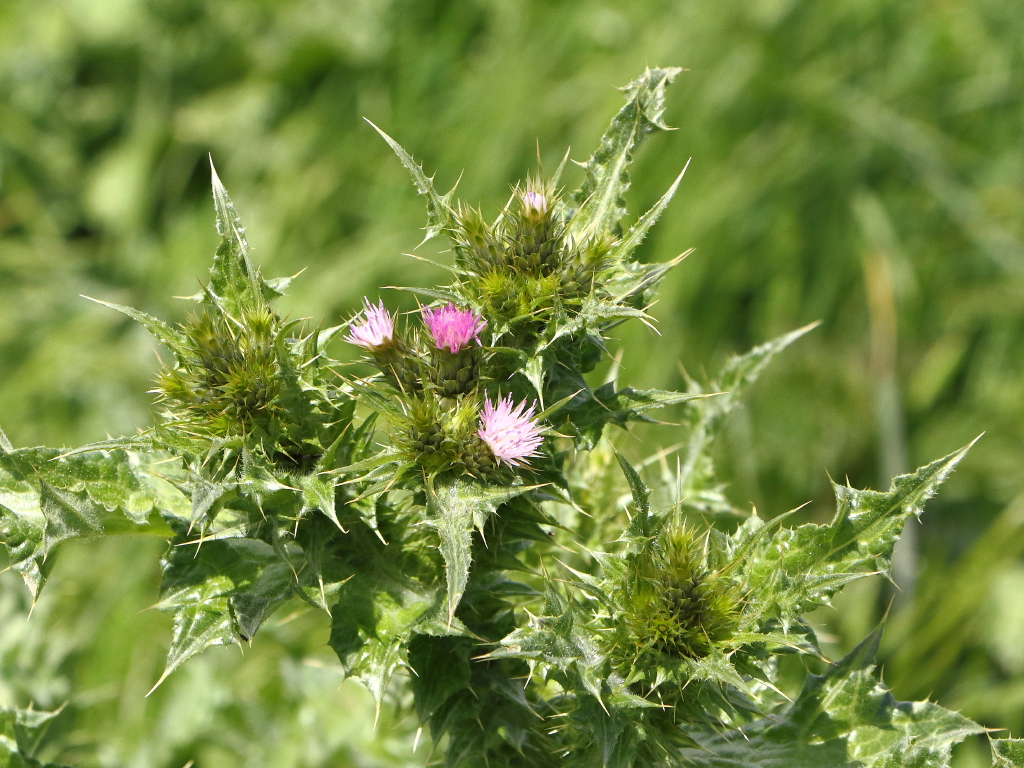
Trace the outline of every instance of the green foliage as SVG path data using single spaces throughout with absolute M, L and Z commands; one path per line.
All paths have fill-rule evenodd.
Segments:
M 299 596 L 323 607 L 344 579 L 322 553 L 341 532 L 335 486 L 320 475 L 359 458 L 366 437 L 351 428 L 355 402 L 339 390 L 322 359 L 321 347 L 338 329 L 316 330 L 292 339 L 295 323 L 283 323 L 267 304 L 288 281 L 266 282 L 251 265 L 242 228 L 229 197 L 214 174 L 214 199 L 221 242 L 214 260 L 210 283 L 196 298 L 204 312 L 176 330 L 152 318 L 139 318 L 173 354 L 174 362 L 161 374 L 157 392 L 169 407 L 159 425 L 137 436 L 88 447 L 67 456 L 51 449 L 3 450 L 4 497 L 0 517 L 13 565 L 36 595 L 45 578 L 48 558 L 58 544 L 73 538 L 144 533 L 170 538 L 158 607 L 174 617 L 174 632 L 162 680 L 188 658 L 211 645 L 250 640 L 265 619 L 287 599 Z M 291 528 L 310 515 L 326 515 L 335 525 L 319 527 L 307 544 L 316 553 L 308 557 Z
M 430 483 L 427 488 L 428 525 L 437 529 L 440 540 L 439 548 L 446 565 L 447 605 L 449 618 L 453 616 L 466 587 L 471 560 L 472 538 L 474 530 L 483 534 L 488 520 L 501 505 L 531 489 L 524 487 L 482 486 L 458 480 L 437 485 Z
M 696 744 L 682 753 L 686 763 L 702 767 L 783 765 L 798 768 L 817 766 L 947 766 L 951 745 L 984 730 L 968 719 L 930 702 L 897 703 L 881 682 L 875 669 L 875 658 L 880 632 L 876 631 L 822 676 L 811 675 L 796 699 L 774 718 L 755 721 L 742 729 L 742 737 L 689 731 Z
M 750 586 L 749 596 L 757 611 L 759 623 L 781 622 L 784 627 L 796 616 L 828 602 L 843 585 L 870 572 L 888 573 L 896 539 L 911 515 L 920 515 L 923 506 L 968 451 L 968 446 L 909 475 L 896 477 L 889 492 L 862 491 L 836 484 L 837 512 L 832 522 L 824 526 L 809 524 L 790 529 L 780 529 L 768 538 L 759 530 L 765 525 L 754 515 L 741 526 L 736 547 L 743 557 L 743 571 Z
M 628 167 L 633 159 L 633 153 L 648 134 L 655 130 L 665 130 L 669 127 L 663 122 L 665 106 L 665 87 L 682 71 L 678 68 L 648 70 L 641 78 L 623 88 L 628 102 L 613 120 L 601 140 L 601 146 L 584 165 L 586 177 L 578 191 L 573 194 L 573 202 L 579 207 L 569 231 L 579 240 L 600 240 L 608 234 L 619 234 L 619 222 L 627 214 L 624 194 L 629 186 Z M 630 244 L 634 237 L 632 231 L 625 244 Z M 666 199 L 656 209 L 665 207 Z
M 60 768 L 49 763 L 43 764 L 34 759 L 33 755 L 50 722 L 58 713 L 0 709 L 0 764 L 5 768 Z
M 186 502 L 145 465 L 153 459 L 119 450 L 64 456 L 59 450 L 38 448 L 15 450 L 0 449 L 0 532 L 8 549 L 12 568 L 20 574 L 34 597 L 38 595 L 47 575 L 46 559 L 60 543 L 72 538 L 105 535 L 143 534 L 165 536 L 171 532 L 167 520 L 184 513 Z
M 627 232 L 621 227 L 633 153 L 646 134 L 664 128 L 665 89 L 679 71 L 653 69 L 625 88 L 626 102 L 587 164 L 581 187 L 563 198 L 557 178 L 520 185 L 492 226 L 476 211 L 443 196 L 406 151 L 384 134 L 428 202 L 427 238 L 444 233 L 454 242 L 453 284 L 419 291 L 437 304 L 421 311 L 424 330 L 368 303 L 350 323 L 346 340 L 365 349 L 368 376 L 341 370 L 323 347 L 341 328 L 305 331 L 282 319 L 272 305 L 289 281 L 267 281 L 253 265 L 242 224 L 215 172 L 213 186 L 219 245 L 208 284 L 194 298 L 202 313 L 175 326 L 118 306 L 158 337 L 172 355 L 156 387 L 165 410 L 156 426 L 137 435 L 85 446 L 71 453 L 3 446 L 2 538 L 17 569 L 37 594 L 57 543 L 141 531 L 167 539 L 158 606 L 173 617 L 170 651 L 157 685 L 208 646 L 248 642 L 282 604 L 304 602 L 331 615 L 330 643 L 346 675 L 362 682 L 380 710 L 390 696 L 402 697 L 401 671 L 412 674 L 413 709 L 450 766 L 591 765 L 751 765 L 948 766 L 951 745 L 985 729 L 929 701 L 897 704 L 874 671 L 878 631 L 836 665 L 825 659 L 804 616 L 854 579 L 889 571 L 896 537 L 971 447 L 895 479 L 888 493 L 835 486 L 838 508 L 831 523 L 784 527 L 728 505 L 712 467 L 711 441 L 722 421 L 772 358 L 811 328 L 797 330 L 728 361 L 716 381 L 683 393 L 595 384 L 593 372 L 607 357 L 607 333 L 628 318 L 648 323 L 653 290 L 677 261 L 643 264 L 634 252 L 680 182 Z M 688 440 L 673 472 L 663 451 L 635 466 L 614 446 L 614 431 L 675 404 L 683 406 Z M 830 666 L 789 703 L 781 690 L 780 658 L 796 655 Z M 611 451 L 622 473 L 629 503 L 613 496 Z M 657 483 L 643 467 L 665 463 Z M 999 761 L 1015 747 L 995 748 Z
M 1014 768 L 1024 764 L 1024 741 L 1013 739 L 995 739 L 991 741 L 991 745 L 994 763 L 993 764 L 994 768 Z

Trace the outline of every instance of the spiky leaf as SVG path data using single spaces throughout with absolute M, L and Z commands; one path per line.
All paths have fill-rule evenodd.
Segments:
M 763 623 L 779 620 L 785 625 L 805 611 L 826 603 L 845 584 L 870 572 L 888 573 L 894 544 L 904 525 L 911 516 L 920 514 L 924 505 L 967 453 L 973 443 L 912 473 L 895 478 L 888 492 L 864 490 L 833 484 L 837 500 L 837 513 L 827 525 L 808 524 L 793 528 L 780 528 L 770 537 L 761 537 L 742 557 L 742 572 L 747 584 L 750 614 Z M 761 524 L 755 523 L 740 530 L 740 547 L 744 537 L 755 535 Z
M 7 547 L 13 568 L 20 573 L 35 598 L 45 579 L 45 561 L 61 542 L 73 538 L 107 535 L 143 534 L 167 537 L 172 531 L 160 514 L 172 518 L 182 514 L 185 500 L 164 481 L 150 473 L 138 457 L 121 450 L 93 452 L 66 456 L 56 449 L 32 448 L 0 453 L 0 539 Z
M 161 598 L 156 607 L 174 616 L 174 632 L 164 671 L 157 685 L 189 658 L 209 646 L 250 640 L 262 623 L 279 604 L 292 595 L 297 578 L 292 560 L 299 561 L 300 555 L 294 545 L 283 551 L 288 560 L 282 559 L 282 550 L 257 539 L 235 538 L 210 541 L 178 542 L 172 546 L 164 562 Z
M 653 207 L 648 211 L 631 227 L 626 235 L 613 246 L 608 255 L 609 260 L 621 261 L 629 258 L 644 239 L 647 233 L 668 205 L 678 188 L 689 165 L 689 160 L 686 165 L 669 188 Z
M 681 70 L 677 68 L 658 69 L 647 69 L 641 77 L 623 88 L 627 101 L 602 137 L 600 147 L 583 166 L 586 172 L 583 184 L 573 195 L 578 208 L 570 223 L 570 233 L 579 240 L 596 239 L 616 231 L 619 222 L 626 213 L 624 194 L 629 185 L 628 167 L 632 160 L 633 153 L 645 136 L 655 130 L 668 128 L 663 121 L 665 88 Z
M 360 680 L 374 697 L 379 706 L 394 672 L 407 664 L 408 644 L 414 633 L 442 635 L 463 633 L 466 629 L 456 620 L 449 625 L 442 615 L 442 593 L 403 577 L 381 559 L 373 569 L 356 575 L 341 588 L 338 602 L 332 609 L 333 619 L 329 643 L 338 655 L 347 674 Z
M 433 181 L 433 177 L 427 177 L 422 168 L 400 144 L 371 122 L 366 121 L 378 132 L 395 152 L 403 164 L 410 173 L 419 194 L 427 198 L 427 223 L 424 242 L 443 232 L 451 229 L 453 225 L 453 212 L 451 206 L 451 200 L 454 192 L 454 188 L 444 195 L 440 195 L 436 190 Z
M 488 519 L 500 505 L 531 489 L 526 486 L 487 486 L 460 478 L 452 481 L 438 481 L 428 485 L 428 524 L 437 529 L 441 541 L 440 550 L 445 562 L 446 570 L 448 615 L 452 617 L 466 587 L 471 560 L 472 534 L 474 528 L 482 533 Z
M 0 768 L 61 768 L 49 763 L 43 764 L 33 758 L 40 742 L 53 719 L 59 714 L 59 710 L 55 712 L 48 712 L 0 708 Z
M 810 675 L 799 696 L 784 714 L 755 722 L 738 732 L 715 733 L 691 728 L 684 729 L 698 746 L 681 752 L 684 763 L 700 768 L 817 768 L 828 765 L 837 768 L 908 768 L 912 766 L 948 766 L 950 747 L 968 736 L 984 732 L 982 727 L 960 715 L 929 702 L 898 703 L 880 681 L 874 662 L 881 630 L 877 630 L 823 676 Z
M 1024 768 L 1024 739 L 993 739 L 990 744 L 993 757 L 993 768 Z
M 234 317 L 239 317 L 243 309 L 261 306 L 267 299 L 265 292 L 277 293 L 266 285 L 251 262 L 245 232 L 234 206 L 211 161 L 211 179 L 216 217 L 217 231 L 221 238 L 221 242 L 217 249 L 211 269 L 211 279 L 207 290 L 221 307 Z

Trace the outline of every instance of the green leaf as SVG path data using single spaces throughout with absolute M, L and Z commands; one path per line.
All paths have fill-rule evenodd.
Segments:
M 378 560 L 375 566 L 355 575 L 341 587 L 338 603 L 332 609 L 332 625 L 329 643 L 337 654 L 347 674 L 360 680 L 375 698 L 378 709 L 395 670 L 407 665 L 408 643 L 414 632 L 439 635 L 465 633 L 465 628 L 455 619 L 447 629 L 438 618 L 442 603 L 442 596 L 439 591 L 426 588 L 398 573 L 391 564 Z
M 38 711 L 0 708 L 0 768 L 61 768 L 52 764 L 43 764 L 32 758 L 51 722 L 61 711 L 45 712 Z
M 277 293 L 275 289 L 265 284 L 248 257 L 249 247 L 245 237 L 245 231 L 230 199 L 213 165 L 211 157 L 211 179 L 216 217 L 216 226 L 221 242 L 217 249 L 211 269 L 211 280 L 207 290 L 219 306 L 234 317 L 240 317 L 240 310 L 260 306 Z
M 600 238 L 607 234 L 615 234 L 620 220 L 626 213 L 624 194 L 629 185 L 628 169 L 634 151 L 647 134 L 657 129 L 668 129 L 663 121 L 665 88 L 682 69 L 676 68 L 658 69 L 647 69 L 641 77 L 623 88 L 626 94 L 626 104 L 614 118 L 602 138 L 600 147 L 583 166 L 586 172 L 583 184 L 572 196 L 578 208 L 569 224 L 569 233 L 579 241 Z
M 923 506 L 969 450 L 973 443 L 912 473 L 895 478 L 888 492 L 860 490 L 834 484 L 838 508 L 833 521 L 826 525 L 808 524 L 791 529 L 781 528 L 769 538 L 763 537 L 748 552 L 741 567 L 747 586 L 747 604 L 750 608 L 749 615 L 762 622 L 780 619 L 784 625 L 806 610 L 825 604 L 844 584 L 872 572 L 888 573 L 894 544 L 908 518 L 921 513 Z M 743 546 L 743 536 L 754 534 L 756 527 L 741 529 L 738 544 Z
M 1024 768 L 1024 740 L 1018 739 L 992 739 L 990 743 L 993 759 L 993 768 Z
M 824 676 L 810 675 L 799 696 L 785 713 L 755 722 L 739 731 L 711 732 L 692 727 L 683 728 L 697 746 L 681 750 L 682 761 L 697 768 L 831 768 L 935 766 L 948 766 L 950 747 L 968 736 L 985 732 L 981 726 L 932 702 L 897 703 L 878 677 L 874 659 L 881 630 L 876 630 L 844 659 L 829 669 Z
M 22 577 L 34 601 L 36 600 L 49 572 L 46 562 L 44 543 L 45 519 L 38 517 L 29 518 L 15 513 L 5 506 L 0 505 L 0 543 L 4 544 L 8 553 L 9 567 Z
M 609 260 L 620 261 L 628 259 L 644 239 L 647 233 L 660 216 L 673 197 L 689 165 L 689 160 L 670 187 L 654 206 L 637 221 L 623 238 L 617 242 L 609 252 L 608 256 Z
M 170 537 L 171 529 L 160 514 L 172 517 L 180 513 L 184 500 L 166 482 L 151 474 L 139 456 L 121 450 L 93 452 L 68 456 L 55 449 L 34 448 L 0 453 L 0 539 L 7 547 L 13 569 L 22 576 L 35 599 L 38 595 L 46 576 L 45 561 L 60 543 L 71 538 L 105 535 L 143 534 Z
M 527 624 L 518 628 L 501 640 L 499 648 L 484 657 L 489 659 L 518 658 L 528 661 L 532 669 L 540 668 L 549 667 L 562 675 L 561 681 L 565 685 L 587 691 L 597 699 L 601 699 L 601 685 L 598 670 L 607 665 L 593 632 L 581 621 L 583 613 L 574 600 L 563 598 L 549 583 L 545 593 L 545 608 L 543 616 L 528 616 Z
M 371 122 L 367 121 L 393 149 L 403 164 L 409 170 L 419 195 L 427 197 L 427 224 L 424 243 L 442 232 L 452 229 L 454 222 L 454 215 L 450 204 L 455 187 L 444 195 L 439 195 L 433 183 L 433 177 L 427 177 L 422 168 L 400 144 Z
M 330 615 L 343 586 L 352 575 L 352 571 L 340 555 L 340 549 L 349 544 L 348 536 L 342 532 L 336 524 L 323 516 L 303 521 L 298 530 L 298 541 L 304 554 L 304 562 L 299 569 L 299 579 L 295 587 L 296 591 L 306 602 Z
M 211 482 L 197 473 L 195 473 L 192 482 L 188 484 L 190 492 L 191 506 L 190 521 L 201 529 L 205 527 L 210 518 L 210 513 L 218 501 L 235 484 L 231 483 Z
M 296 478 L 303 495 L 304 509 L 317 509 L 330 519 L 340 530 L 345 531 L 337 516 L 335 492 L 336 484 L 330 476 L 320 475 L 307 475 Z
M 403 454 L 396 448 L 389 446 L 378 453 L 349 465 L 344 466 L 332 471 L 331 475 L 363 475 L 347 482 L 360 482 L 366 477 L 372 477 L 384 468 L 393 465 L 400 464 L 406 461 Z
M 280 550 L 263 541 L 249 538 L 235 538 L 193 542 L 179 542 L 171 548 L 164 562 L 161 598 L 156 607 L 174 616 L 174 631 L 164 671 L 154 689 L 187 659 L 211 645 L 249 641 L 266 618 L 292 594 L 296 579 L 292 564 L 282 559 Z M 301 556 L 296 545 L 289 545 L 284 551 L 292 560 L 299 561 Z
M 388 419 L 399 422 L 405 415 L 390 392 L 383 392 L 361 381 L 350 381 L 350 385 L 361 404 L 366 406 Z
M 276 298 L 284 296 L 292 281 L 302 273 L 304 269 L 292 276 L 273 278 L 263 280 L 265 294 L 269 292 L 271 295 L 267 298 Z M 337 331 L 342 330 L 342 325 L 319 333 L 328 333 L 327 339 L 329 340 Z
M 616 458 L 626 478 L 630 488 L 634 504 L 639 515 L 646 516 L 650 511 L 649 499 L 650 495 L 650 490 L 644 483 L 636 469 L 616 450 L 615 452 Z
M 593 697 L 581 696 L 580 705 L 573 714 L 574 718 L 580 722 L 598 747 L 602 766 L 613 766 L 628 765 L 627 761 L 622 759 L 616 750 L 629 721 L 616 710 L 607 713 L 600 705 L 600 701 Z
M 948 748 L 921 745 L 908 738 L 904 738 L 888 749 L 872 763 L 872 768 L 949 768 L 950 753 Z
M 452 618 L 466 586 L 471 561 L 472 535 L 474 527 L 482 533 L 487 520 L 500 505 L 533 488 L 532 486 L 486 486 L 460 478 L 459 479 L 428 483 L 427 492 L 428 524 L 437 530 L 441 540 L 440 549 L 446 569 L 448 616 Z
M 47 556 L 61 542 L 70 539 L 102 535 L 121 535 L 132 532 L 138 526 L 117 509 L 113 515 L 104 507 L 93 502 L 86 491 L 74 492 L 59 490 L 41 480 L 40 487 L 40 504 L 46 523 L 44 531 L 44 552 Z M 170 533 L 169 528 L 161 533 Z
M 464 638 L 438 637 L 420 635 L 413 638 L 409 646 L 408 663 L 412 671 L 411 682 L 417 714 L 421 723 L 427 722 L 433 713 L 455 694 L 470 687 L 471 678 L 470 659 L 471 642 Z
M 546 369 L 551 366 L 547 356 L 543 352 L 528 358 L 522 368 L 523 374 L 531 384 L 537 394 L 540 401 L 540 407 L 544 410 L 544 385 L 546 377 Z M 571 400 L 572 396 L 567 396 Z
M 218 605 L 197 601 L 180 605 L 174 610 L 173 633 L 163 673 L 151 689 L 150 693 L 162 684 L 168 676 L 189 658 L 210 646 L 237 642 L 233 628 L 231 618 L 224 605 Z

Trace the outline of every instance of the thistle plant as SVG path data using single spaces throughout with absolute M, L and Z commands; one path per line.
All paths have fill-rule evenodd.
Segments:
M 721 423 L 772 358 L 812 328 L 802 328 L 731 359 L 713 381 L 688 380 L 686 391 L 641 390 L 594 378 L 613 327 L 630 319 L 654 325 L 648 311 L 659 281 L 674 264 L 642 264 L 634 252 L 669 203 L 682 177 L 628 229 L 623 226 L 629 162 L 647 134 L 663 129 L 664 92 L 679 70 L 654 68 L 625 88 L 626 102 L 583 167 L 583 184 L 570 194 L 561 187 L 562 171 L 521 184 L 493 222 L 437 188 L 406 151 L 382 131 L 427 202 L 427 237 L 446 236 L 453 246 L 447 286 L 414 290 L 425 305 L 406 317 L 371 299 L 345 324 L 316 329 L 281 317 L 272 305 L 290 281 L 265 279 L 252 262 L 238 215 L 214 172 L 213 189 L 220 246 L 193 315 L 176 327 L 133 309 L 107 304 L 141 322 L 170 354 L 155 384 L 159 421 L 139 434 L 73 449 L 15 448 L 0 434 L 0 537 L 34 597 L 43 587 L 54 551 L 69 538 L 139 533 L 167 539 L 159 607 L 174 618 L 164 678 L 208 645 L 249 642 L 277 608 L 300 601 L 331 616 L 330 642 L 346 674 L 364 683 L 378 704 L 408 701 L 433 741 L 432 763 L 450 766 L 947 766 L 952 745 L 984 728 L 931 702 L 896 703 L 873 666 L 880 628 L 841 661 L 826 660 L 804 615 L 825 604 L 850 581 L 888 571 L 896 537 L 968 451 L 967 446 L 895 480 L 884 493 L 835 484 L 837 511 L 829 523 L 786 526 L 786 513 L 767 520 L 733 505 L 715 474 L 711 447 Z M 7 765 L 32 765 L 37 733 L 52 715 L 0 712 L 0 756 Z M 629 460 L 621 436 L 637 421 L 652 430 L 683 433 L 682 449 Z M 822 671 L 787 698 L 779 661 L 802 656 Z M 997 766 L 1024 765 L 1024 746 L 1010 739 L 991 742 Z M 342 366 L 327 355 L 334 339 L 362 350 L 355 365 Z M 667 407 L 681 412 L 681 425 L 658 424 L 651 414 Z

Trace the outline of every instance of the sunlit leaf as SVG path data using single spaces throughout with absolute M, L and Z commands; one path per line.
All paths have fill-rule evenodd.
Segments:
M 889 573 L 894 544 L 908 519 L 921 513 L 924 505 L 967 453 L 969 445 L 912 473 L 895 478 L 888 492 L 860 490 L 834 484 L 838 510 L 832 522 L 825 525 L 808 524 L 793 528 L 779 528 L 772 536 L 762 538 L 745 556 L 741 566 L 748 589 L 748 603 L 761 621 L 781 620 L 785 624 L 803 612 L 826 603 L 845 584 L 872 572 Z
M 570 231 L 577 239 L 598 238 L 615 231 L 626 210 L 623 196 L 629 185 L 628 169 L 634 151 L 647 134 L 655 130 L 668 129 L 663 121 L 665 88 L 681 70 L 677 68 L 657 69 L 647 70 L 640 78 L 624 87 L 627 102 L 614 119 L 601 140 L 601 146 L 583 166 L 586 172 L 585 181 L 572 197 L 579 207 L 570 223 Z
M 504 503 L 531 489 L 525 486 L 502 487 L 481 485 L 467 480 L 437 481 L 428 489 L 428 509 L 430 516 L 428 523 L 437 530 L 441 540 L 440 549 L 446 565 L 447 595 L 448 616 L 453 616 L 465 588 L 471 563 L 472 534 L 474 529 L 482 532 L 489 517 Z
M 0 708 L 0 765 L 4 768 L 62 768 L 50 763 L 41 763 L 34 758 L 40 742 L 51 722 L 61 712 L 45 712 L 41 711 Z
M 965 717 L 929 702 L 905 703 L 896 701 L 880 680 L 874 663 L 880 631 L 876 631 L 840 662 L 827 670 L 824 676 L 810 675 L 801 693 L 785 713 L 744 727 L 741 732 L 709 733 L 688 727 L 687 732 L 696 742 L 696 748 L 682 750 L 681 756 L 686 764 L 704 768 L 774 767 L 795 768 L 845 767 L 852 768 L 909 768 L 913 766 L 948 766 L 951 745 L 985 730 Z

